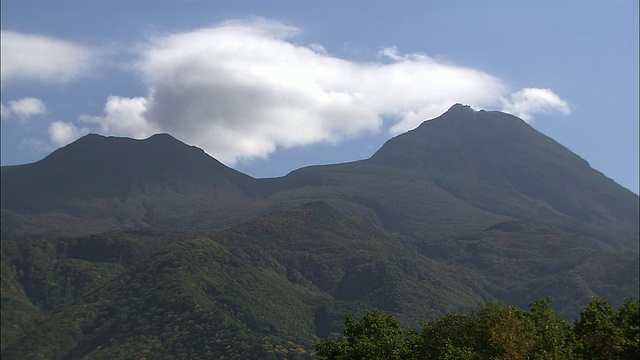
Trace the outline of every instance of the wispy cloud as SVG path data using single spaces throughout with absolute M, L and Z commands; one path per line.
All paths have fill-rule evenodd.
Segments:
M 53 121 L 49 126 L 48 130 L 50 137 L 51 142 L 56 146 L 63 146 L 73 141 L 79 137 L 88 133 L 90 131 L 85 128 L 79 128 L 75 125 L 73 123 L 61 121 Z
M 36 98 L 29 97 L 18 100 L 9 101 L 7 105 L 1 104 L 1 111 L 0 113 L 2 118 L 9 118 L 15 116 L 24 121 L 34 116 L 46 114 L 46 107 L 43 101 Z
M 519 117 L 528 122 L 530 122 L 535 114 L 542 114 L 559 113 L 567 115 L 571 112 L 569 104 L 561 98 L 550 89 L 536 88 L 525 88 L 511 94 L 509 99 L 503 98 L 501 101 L 503 105 L 503 111 L 510 113 Z
M 98 58 L 95 50 L 79 44 L 45 36 L 28 34 L 12 31 L 1 30 L 0 34 L 1 40 L 1 66 L 0 71 L 2 83 L 17 81 L 36 81 L 52 83 L 65 83 L 89 73 Z

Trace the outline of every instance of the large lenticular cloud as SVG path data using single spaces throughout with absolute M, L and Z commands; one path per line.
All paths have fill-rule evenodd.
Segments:
M 85 46 L 75 43 L 45 36 L 2 30 L 0 34 L 1 40 L 1 83 L 19 81 L 34 81 L 54 83 L 65 83 L 86 75 L 94 68 L 98 59 L 96 51 Z
M 216 27 L 157 37 L 143 47 L 137 64 L 150 90 L 146 98 L 111 98 L 103 116 L 91 118 L 103 129 L 131 130 L 139 135 L 157 131 L 169 132 L 189 143 L 200 146 L 213 156 L 228 164 L 244 158 L 265 157 L 280 147 L 287 148 L 321 142 L 334 143 L 362 133 L 379 131 L 385 126 L 394 135 L 415 127 L 425 120 L 439 115 L 454 103 L 460 102 L 479 107 L 493 107 L 500 104 L 505 87 L 501 80 L 480 71 L 439 62 L 424 54 L 401 54 L 394 47 L 382 49 L 377 63 L 357 63 L 330 56 L 316 44 L 308 46 L 297 45 L 293 41 L 300 30 L 277 22 L 258 20 L 228 22 Z M 122 116 L 132 109 L 136 108 L 135 124 L 128 126 Z
M 398 133 L 417 126 L 423 120 L 437 115 L 456 101 L 474 104 L 491 102 L 504 88 L 496 78 L 475 70 L 440 64 L 425 55 L 402 57 L 396 53 L 385 63 L 358 64 L 326 55 L 288 41 L 298 30 L 281 24 L 262 20 L 250 23 L 232 23 L 212 28 L 158 38 L 147 47 L 139 65 L 149 83 L 150 93 L 145 117 L 160 128 L 201 146 L 222 161 L 233 163 L 239 158 L 266 156 L 279 146 L 290 147 L 319 142 L 333 142 L 368 131 L 380 131 L 384 117 L 394 120 L 393 132 Z

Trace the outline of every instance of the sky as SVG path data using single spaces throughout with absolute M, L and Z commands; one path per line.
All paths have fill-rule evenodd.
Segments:
M 1 165 L 29 164 L 88 133 L 144 139 L 156 133 L 169 133 L 185 143 L 198 146 L 228 166 L 258 178 L 282 176 L 303 166 L 367 159 L 389 139 L 443 113 L 456 102 L 470 105 L 476 109 L 497 110 L 514 114 L 588 161 L 592 167 L 638 194 L 638 127 L 639 119 L 638 0 L 527 1 L 497 0 L 383 1 L 168 1 L 164 0 L 58 1 L 2 0 L 1 5 Z

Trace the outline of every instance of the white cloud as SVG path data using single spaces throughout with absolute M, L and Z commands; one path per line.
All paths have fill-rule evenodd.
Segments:
M 423 54 L 402 55 L 392 47 L 381 53 L 391 61 L 387 63 L 357 63 L 330 56 L 318 45 L 299 46 L 290 41 L 300 30 L 277 22 L 258 20 L 228 22 L 216 27 L 169 35 L 153 39 L 143 49 L 138 65 L 150 89 L 145 102 L 141 98 L 110 100 L 111 107 L 100 120 L 103 124 L 117 123 L 122 133 L 141 134 L 156 131 L 169 132 L 189 143 L 196 144 L 220 160 L 230 164 L 242 158 L 265 157 L 279 147 L 296 147 L 318 142 L 332 143 L 366 132 L 381 131 L 385 118 L 393 122 L 390 131 L 395 134 L 414 128 L 424 120 L 438 115 L 457 102 L 479 105 L 495 104 L 504 87 L 499 79 L 477 70 L 440 63 Z M 109 115 L 131 106 L 132 102 L 144 107 L 144 114 L 112 120 Z M 104 125 L 104 130 L 114 129 Z
M 99 132 L 111 135 L 128 136 L 139 138 L 144 138 L 154 134 L 158 130 L 154 125 L 149 123 L 143 116 L 146 110 L 148 100 L 142 97 L 128 98 L 114 96 L 110 96 L 107 100 L 102 116 L 91 116 L 83 115 L 79 118 L 86 123 L 92 123 L 98 125 Z
M 56 146 L 63 146 L 75 140 L 82 135 L 86 134 L 89 131 L 85 128 L 80 128 L 76 127 L 73 123 L 60 121 L 55 121 L 50 124 L 48 131 L 49 133 L 51 142 Z
M 159 131 L 170 133 L 188 143 L 197 145 L 219 160 L 231 165 L 240 159 L 267 156 L 279 147 L 289 148 L 320 142 L 334 143 L 367 132 L 379 132 L 386 126 L 391 134 L 397 134 L 416 127 L 425 120 L 438 116 L 455 103 L 465 103 L 477 108 L 492 108 L 509 105 L 520 115 L 526 116 L 548 109 L 555 109 L 559 103 L 546 94 L 525 89 L 513 95 L 509 103 L 502 98 L 505 86 L 501 80 L 476 69 L 457 66 L 434 59 L 425 54 L 401 54 L 396 47 L 383 48 L 379 53 L 380 63 L 359 63 L 330 56 L 320 44 L 298 45 L 293 41 L 300 30 L 277 22 L 261 19 L 230 21 L 214 27 L 156 37 L 140 47 L 137 65 L 148 87 L 147 97 L 126 98 L 113 96 L 108 99 L 102 116 L 83 116 L 80 120 L 97 125 L 103 133 L 143 137 Z
M 503 111 L 513 114 L 530 123 L 534 114 L 560 113 L 566 115 L 570 114 L 570 107 L 568 103 L 562 99 L 550 89 L 534 88 L 525 88 L 511 94 L 509 99 L 502 99 Z
M 382 48 L 378 53 L 378 57 L 383 58 L 387 58 L 394 61 L 398 61 L 413 60 L 421 62 L 431 62 L 435 63 L 435 61 L 431 59 L 428 55 L 420 53 L 408 54 L 400 54 L 398 48 L 394 46 L 390 47 Z
M 95 52 L 87 47 L 71 42 L 39 35 L 34 35 L 2 30 L 0 34 L 1 48 L 0 53 L 2 65 L 0 71 L 2 84 L 8 81 L 29 80 L 56 83 L 64 83 L 89 73 L 97 59 Z
M 33 116 L 42 115 L 46 113 L 46 107 L 43 101 L 40 100 L 40 99 L 28 97 L 30 98 L 24 98 L 19 100 L 9 101 L 7 105 L 2 104 L 1 109 L 1 116 L 4 118 L 8 118 L 14 116 L 16 116 L 23 120 L 25 120 Z

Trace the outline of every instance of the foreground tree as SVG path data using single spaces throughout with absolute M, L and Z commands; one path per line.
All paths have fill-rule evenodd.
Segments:
M 469 315 L 459 314 L 447 315 L 437 320 L 423 324 L 420 339 L 415 345 L 415 351 L 417 358 L 424 359 L 527 359 L 535 343 L 532 328 L 527 321 L 526 312 L 517 308 L 500 303 L 487 303 L 481 305 Z
M 580 342 L 579 352 L 584 358 L 619 359 L 636 359 L 640 358 L 638 347 L 639 345 L 640 331 L 639 303 L 628 298 L 616 313 L 608 299 L 604 298 L 594 297 L 587 307 L 581 311 L 580 319 L 576 322 L 574 331 Z
M 640 359 L 640 301 L 633 302 L 629 297 L 620 308 L 616 317 L 616 324 L 622 329 L 623 337 L 623 344 L 619 354 L 621 358 L 628 359 Z
M 531 359 L 574 359 L 577 345 L 572 326 L 570 322 L 556 315 L 555 311 L 551 306 L 551 298 L 547 298 L 531 302 L 528 320 L 533 328 L 535 342 L 530 355 Z
M 417 340 L 413 342 L 413 351 L 415 358 L 422 359 L 480 359 L 481 355 L 477 350 L 484 341 L 481 337 L 481 333 L 479 328 L 472 317 L 466 314 L 453 313 L 443 316 L 435 321 L 427 322 L 422 325 L 422 331 Z
M 316 350 L 320 359 L 520 359 L 639 359 L 640 333 L 640 303 L 628 299 L 616 312 L 607 299 L 595 297 L 581 313 L 580 319 L 573 324 L 558 316 L 551 306 L 551 298 L 531 302 L 529 312 L 501 303 L 484 303 L 469 314 L 450 314 L 423 324 L 421 333 L 403 329 L 394 317 L 383 315 L 378 309 L 366 314 L 359 322 L 350 315 L 346 321 L 343 336 L 333 340 L 316 343 Z
M 369 359 L 373 360 L 378 359 L 405 359 L 409 357 L 409 341 L 403 329 L 397 320 L 391 316 L 386 316 L 379 310 L 374 310 L 366 314 L 359 322 L 352 316 L 348 316 L 345 322 L 345 328 L 341 337 L 330 341 L 323 340 L 315 345 L 317 354 L 319 359 L 333 359 L 337 360 L 350 359 L 362 360 Z

